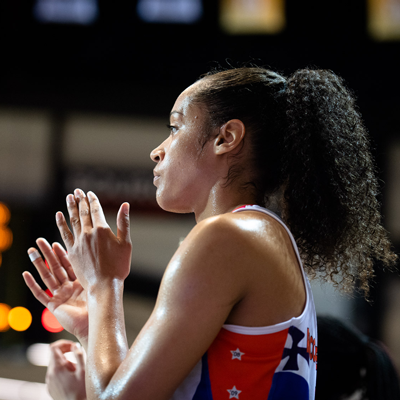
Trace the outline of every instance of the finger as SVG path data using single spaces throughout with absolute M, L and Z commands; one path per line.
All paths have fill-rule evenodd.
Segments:
M 31 291 L 35 298 L 40 302 L 46 307 L 47 307 L 50 300 L 50 296 L 47 295 L 41 288 L 37 283 L 33 277 L 29 272 L 25 271 L 24 273 L 23 271 L 23 277 L 26 284 Z
M 59 282 L 53 275 L 51 270 L 48 269 L 39 253 L 36 249 L 32 247 L 32 248 L 28 249 L 28 254 L 31 260 L 39 274 L 42 280 L 48 289 L 53 293 L 59 286 Z
M 89 201 L 90 210 L 93 226 L 108 226 L 104 213 L 98 198 L 97 197 L 93 192 L 89 191 L 87 194 L 87 197 Z
M 59 348 L 62 353 L 71 352 L 75 342 L 65 339 L 61 339 L 57 341 L 50 344 L 50 347 L 53 348 Z
M 130 226 L 129 211 L 130 207 L 129 203 L 123 203 L 120 208 L 117 217 L 117 236 L 119 239 L 128 243 L 131 243 L 130 232 Z
M 81 232 L 81 222 L 79 214 L 79 210 L 78 205 L 74 196 L 75 195 L 69 194 L 66 198 L 66 202 L 70 221 L 71 227 L 75 236 L 78 236 Z
M 68 360 L 60 349 L 61 348 L 55 347 L 51 347 L 51 355 L 53 358 L 55 366 L 58 367 L 65 368 L 72 372 L 75 372 L 76 368 L 76 366 L 72 362 Z
M 52 246 L 53 250 L 58 257 L 63 267 L 67 273 L 70 280 L 73 281 L 77 279 L 72 267 L 72 266 L 69 260 L 67 253 L 60 243 L 55 242 Z
M 55 277 L 59 281 L 60 285 L 69 280 L 68 274 L 63 267 L 58 256 L 54 253 L 52 248 L 48 242 L 43 238 L 39 238 L 36 242 L 46 259 L 49 265 L 50 269 Z
M 61 212 L 57 212 L 56 215 L 56 223 L 62 238 L 67 250 L 71 249 L 74 243 L 74 237 L 69 228 L 67 224 L 64 216 Z
M 77 371 L 78 373 L 85 369 L 85 365 L 84 354 L 81 346 L 80 343 L 75 343 L 72 347 L 76 360 L 77 364 L 76 365 Z
M 77 202 L 79 209 L 79 215 L 81 222 L 81 229 L 86 231 L 89 230 L 93 227 L 90 212 L 89 203 L 87 198 L 84 192 L 80 189 L 75 189 L 74 193 L 76 202 Z

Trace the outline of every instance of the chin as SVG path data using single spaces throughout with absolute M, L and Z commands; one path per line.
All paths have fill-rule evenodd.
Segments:
M 163 210 L 168 212 L 184 214 L 193 212 L 193 209 L 186 204 L 182 202 L 182 199 L 172 198 L 170 197 L 166 198 L 166 196 L 160 195 L 157 192 L 156 199 L 156 200 L 158 204 Z

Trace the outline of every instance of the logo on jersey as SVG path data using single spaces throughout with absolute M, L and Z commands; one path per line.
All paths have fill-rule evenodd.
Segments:
M 241 352 L 238 347 L 236 350 L 231 351 L 232 355 L 232 360 L 236 359 L 241 360 L 241 356 L 245 354 L 246 353 Z
M 316 340 L 310 334 L 309 328 L 307 328 L 307 351 L 309 354 L 309 359 L 313 361 L 316 365 L 316 369 L 317 369 L 317 365 L 318 347 L 316 344 Z
M 305 334 L 296 327 L 291 325 L 288 332 L 292 338 L 292 348 L 284 348 L 282 359 L 289 357 L 289 358 L 285 365 L 283 369 L 285 371 L 290 370 L 295 371 L 299 371 L 298 362 L 298 357 L 299 355 L 307 361 L 307 365 L 309 362 L 309 355 L 307 351 L 307 348 L 298 346 L 299 342 L 304 338 Z
M 227 391 L 229 392 L 229 399 L 230 399 L 234 398 L 239 399 L 239 395 L 241 392 L 240 390 L 236 389 L 236 388 L 234 385 L 232 389 L 228 389 Z

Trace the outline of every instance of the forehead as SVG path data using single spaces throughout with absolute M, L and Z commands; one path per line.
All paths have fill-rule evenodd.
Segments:
M 197 107 L 193 102 L 196 93 L 199 89 L 201 85 L 201 81 L 198 81 L 193 84 L 184 90 L 178 97 L 172 109 L 172 111 L 177 111 L 183 114 L 184 115 L 188 114 L 190 111 Z

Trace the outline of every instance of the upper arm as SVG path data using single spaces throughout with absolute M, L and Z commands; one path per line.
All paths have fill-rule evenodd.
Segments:
M 246 289 L 246 274 L 243 267 L 243 253 L 240 249 L 240 233 L 226 221 L 219 218 L 197 225 L 179 248 L 167 267 L 154 311 L 132 346 L 127 357 L 121 365 L 109 385 L 109 390 L 116 389 L 122 394 L 117 398 L 142 399 L 169 399 L 175 390 L 207 350 L 217 335 L 233 307 L 244 296 Z

